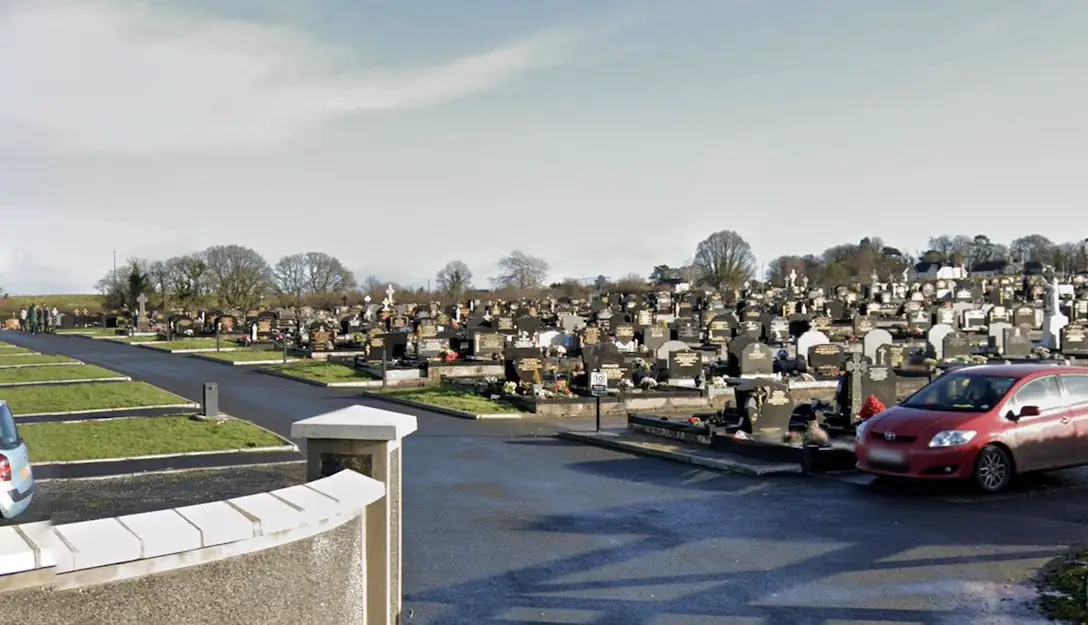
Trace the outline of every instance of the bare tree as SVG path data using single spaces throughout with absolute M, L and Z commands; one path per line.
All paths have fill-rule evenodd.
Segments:
M 153 289 L 161 296 L 161 305 L 163 310 L 168 309 L 170 290 L 169 269 L 166 261 L 161 260 L 151 263 L 148 272 Z
M 272 272 L 264 258 L 255 250 L 239 245 L 212 246 L 204 252 L 211 286 L 223 306 L 245 311 L 253 308 L 258 304 L 270 285 Z
M 273 280 L 275 289 L 279 294 L 291 297 L 296 307 L 300 302 L 302 295 L 307 291 L 307 261 L 304 254 L 293 254 L 282 257 L 273 268 Z
M 618 290 L 622 292 L 638 292 L 647 289 L 647 282 L 643 277 L 636 273 L 628 273 L 616 281 L 615 285 Z
M 455 260 L 447 263 L 436 275 L 436 288 L 443 294 L 455 301 L 459 301 L 465 292 L 472 288 L 472 272 L 465 263 L 459 260 Z
M 698 244 L 695 256 L 695 265 L 699 266 L 701 279 L 704 283 L 719 289 L 734 288 L 751 278 L 754 270 L 755 258 L 750 246 L 739 233 L 729 230 L 723 230 L 713 234 Z
M 309 252 L 304 255 L 305 285 L 310 294 L 320 294 L 341 293 L 356 288 L 355 276 L 343 265 L 339 259 L 322 252 Z
M 1018 238 L 1012 241 L 1008 249 L 1019 261 L 1037 261 L 1052 264 L 1058 247 L 1048 238 L 1040 234 L 1030 234 Z
M 207 270 L 207 265 L 203 252 L 171 258 L 166 261 L 171 292 L 182 307 L 189 309 L 195 308 L 203 303 L 204 298 L 210 291 L 209 281 L 210 277 Z
M 499 274 L 491 279 L 495 288 L 510 288 L 525 289 L 538 288 L 544 284 L 550 266 L 544 259 L 527 254 L 519 250 L 514 251 L 497 262 Z

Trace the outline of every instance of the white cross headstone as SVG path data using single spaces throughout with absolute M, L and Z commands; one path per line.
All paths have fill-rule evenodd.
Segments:
M 396 292 L 391 283 L 387 288 L 385 292 L 390 305 L 392 305 L 394 301 L 393 297 Z

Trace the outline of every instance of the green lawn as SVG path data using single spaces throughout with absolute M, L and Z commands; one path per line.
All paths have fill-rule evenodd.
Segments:
M 0 355 L 4 356 L 15 355 L 33 354 L 37 353 L 32 350 L 8 344 L 0 344 Z
M 523 412 L 515 406 L 499 402 L 455 388 L 447 386 L 401 389 L 396 389 L 374 392 L 397 398 L 460 411 L 472 414 L 485 414 L 514 413 Z
M 37 365 L 63 363 L 78 363 L 78 361 L 70 356 L 37 354 L 33 355 L 7 355 L 0 353 L 0 367 L 12 365 Z
M 148 347 L 159 350 L 168 351 L 190 349 L 214 349 L 216 346 L 216 338 L 192 338 L 190 339 L 182 339 L 171 341 L 156 341 Z M 221 337 L 219 345 L 222 348 L 237 348 L 241 346 L 235 340 Z
M 35 423 L 20 425 L 19 430 L 29 448 L 32 461 L 37 463 L 169 454 L 206 451 L 226 451 L 251 448 L 282 446 L 287 444 L 277 437 L 246 422 L 230 419 L 222 423 L 211 421 L 200 421 L 184 416 L 143 417 L 62 423 Z
M 355 369 L 351 366 L 308 360 L 307 361 L 269 366 L 268 370 L 287 374 L 322 383 L 352 382 L 372 380 L 377 379 L 363 371 Z
M 201 357 L 233 363 L 240 362 L 282 361 L 283 355 L 282 351 L 276 350 L 251 350 L 246 350 L 223 352 L 211 352 L 199 354 Z M 288 361 L 297 360 L 297 358 L 293 357 L 288 353 Z
M 160 342 L 160 339 L 156 336 L 131 336 L 117 335 L 106 340 L 128 344 L 141 343 Z
M 66 335 L 98 337 L 108 337 L 119 336 L 116 328 L 110 328 L 92 327 L 90 328 L 83 328 L 61 329 L 54 331 L 59 335 Z
M 0 384 L 32 382 L 65 381 L 123 377 L 122 374 L 92 365 L 63 365 L 59 366 L 10 368 L 6 369 L 0 369 Z
M 16 417 L 29 414 L 70 412 L 75 411 L 132 408 L 148 406 L 176 405 L 191 402 L 144 382 L 133 381 L 129 382 L 112 382 L 20 387 L 0 389 L 0 399 L 7 400 Z

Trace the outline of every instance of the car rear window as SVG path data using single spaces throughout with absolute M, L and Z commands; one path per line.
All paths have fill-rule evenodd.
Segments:
M 0 446 L 7 449 L 17 446 L 20 442 L 16 425 L 12 413 L 6 404 L 0 404 Z

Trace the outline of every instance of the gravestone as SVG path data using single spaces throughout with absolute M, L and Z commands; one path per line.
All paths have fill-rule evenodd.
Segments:
M 497 315 L 491 321 L 491 325 L 494 330 L 500 333 L 512 335 L 517 334 L 514 317 L 507 315 Z
M 837 395 L 840 411 L 850 424 L 858 423 L 858 415 L 868 396 L 875 396 L 884 406 L 889 408 L 897 402 L 896 390 L 897 376 L 891 366 L 869 365 L 860 360 L 860 355 L 855 354 L 846 364 L 846 371 L 840 379 Z
M 951 326 L 943 324 L 938 324 L 931 327 L 927 333 L 927 346 L 930 356 L 941 361 L 944 357 L 944 340 L 946 336 L 955 331 Z
M 142 333 L 146 333 L 150 332 L 150 325 L 146 308 L 146 304 L 149 300 L 145 294 L 141 293 L 136 299 L 138 306 L 138 311 L 136 332 Z
M 799 357 L 804 357 L 807 359 L 812 348 L 817 345 L 828 344 L 830 341 L 827 335 L 820 331 L 813 329 L 798 337 L 796 345 L 796 352 Z
M 942 358 L 947 360 L 971 355 L 972 351 L 969 337 L 964 332 L 954 331 L 945 335 L 942 341 Z
M 583 348 L 595 346 L 601 344 L 601 329 L 596 326 L 588 326 L 584 327 L 580 336 L 580 342 Z
M 707 331 L 707 343 L 714 345 L 723 345 L 727 344 L 732 336 L 732 329 L 727 320 L 717 318 L 708 324 Z
M 543 358 L 539 349 L 530 347 L 512 347 L 506 350 L 504 360 L 506 376 L 505 380 L 528 384 L 541 383 L 544 370 Z
M 667 327 L 658 325 L 646 327 L 642 331 L 642 345 L 651 352 L 654 352 L 670 339 L 670 332 Z
M 259 342 L 272 342 L 275 338 L 278 330 L 277 325 L 277 317 L 275 313 L 270 311 L 263 311 L 258 313 L 255 320 L 256 330 L 256 340 Z
M 683 342 L 689 346 L 696 347 L 701 344 L 700 333 L 698 328 L 692 320 L 682 319 L 676 322 L 676 340 Z
M 854 316 L 852 324 L 853 326 L 853 334 L 858 337 L 863 337 L 868 333 L 876 328 L 874 319 L 868 315 L 859 315 Z
M 1000 355 L 1004 355 L 1004 330 L 1013 328 L 1011 324 L 1003 322 L 1000 322 L 989 325 L 988 329 L 988 344 L 992 352 Z
M 750 433 L 754 439 L 766 442 L 780 444 L 783 437 L 788 431 L 793 409 L 793 404 L 787 384 L 776 380 L 748 380 L 736 388 L 737 405 L 746 419 L 741 428 Z
M 495 332 L 481 331 L 477 331 L 473 333 L 473 345 L 472 354 L 474 358 L 485 360 L 493 360 L 497 358 L 502 358 L 506 345 L 506 335 Z
M 669 354 L 674 351 L 691 349 L 684 343 L 676 340 L 669 340 L 658 347 L 655 353 L 656 359 L 666 367 L 669 360 Z
M 921 309 L 909 314 L 907 318 L 908 329 L 917 334 L 928 332 L 932 324 L 932 314 L 927 310 Z
M 440 338 L 436 336 L 426 337 L 420 336 L 416 341 L 416 355 L 420 360 L 424 360 L 438 357 L 450 347 L 450 340 L 447 338 Z
M 752 376 L 766 376 L 773 375 L 774 371 L 773 367 L 775 352 L 768 346 L 759 342 L 753 342 L 744 348 L 740 355 L 739 362 L 739 371 L 740 375 L 745 377 Z
M 882 345 L 893 343 L 893 339 L 890 333 L 886 330 L 878 328 L 867 333 L 863 340 L 863 354 L 872 361 L 876 363 L 876 349 Z
M 1061 346 L 1060 350 L 1061 354 L 1072 357 L 1083 358 L 1088 357 L 1088 328 L 1080 324 L 1070 324 L 1061 329 Z
M 669 383 L 684 386 L 693 386 L 695 379 L 703 373 L 703 366 L 699 352 L 688 349 L 669 352 L 668 357 L 668 377 Z
M 1003 331 L 1003 355 L 1007 358 L 1015 358 L 1019 359 L 1028 358 L 1031 354 L 1033 348 L 1029 333 L 1030 329 L 1023 327 L 1017 326 L 1015 327 L 1006 327 Z
M 783 344 L 788 342 L 790 336 L 789 331 L 789 322 L 784 316 L 773 316 L 767 324 L 767 338 L 770 343 Z
M 960 329 L 965 332 L 982 332 L 986 325 L 986 313 L 979 309 L 968 309 L 962 311 Z
M 942 325 L 947 326 L 952 329 L 956 328 L 958 324 L 958 316 L 956 310 L 950 307 L 944 307 L 936 309 L 934 316 L 937 325 Z
M 1018 326 L 1026 326 L 1030 328 L 1034 328 L 1036 324 L 1036 316 L 1035 309 L 1027 306 L 1023 306 L 1016 309 L 1013 314 L 1013 325 Z
M 844 361 L 844 351 L 842 346 L 838 344 L 826 343 L 812 345 L 808 351 L 807 361 L 809 370 L 825 376 L 838 376 Z

